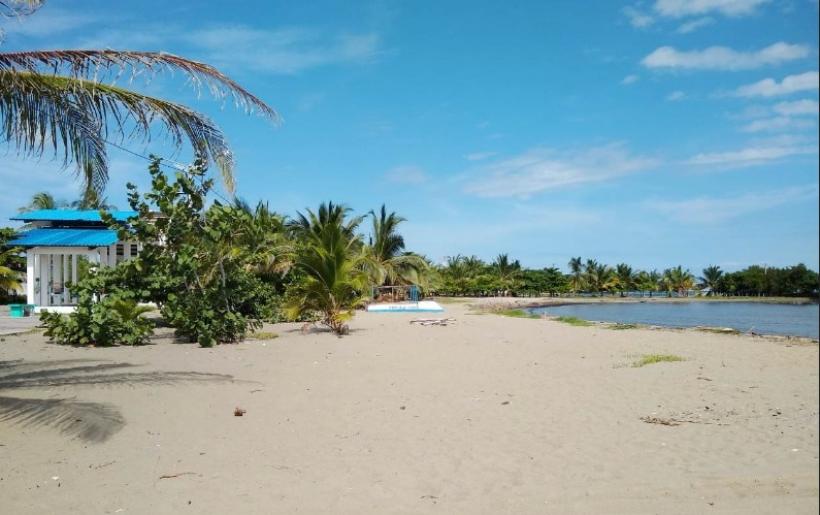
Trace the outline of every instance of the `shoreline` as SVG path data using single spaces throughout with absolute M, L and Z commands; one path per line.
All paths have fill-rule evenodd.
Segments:
M 549 298 L 528 299 L 504 297 L 475 297 L 465 301 L 470 307 L 480 312 L 490 313 L 501 308 L 523 310 L 578 305 L 611 304 L 640 304 L 644 303 L 675 304 L 705 301 L 705 298 L 656 298 L 652 299 L 618 298 L 608 298 L 590 299 L 586 298 L 552 299 L 552 303 Z M 728 326 L 683 326 L 629 322 L 620 323 L 613 321 L 586 319 L 584 321 L 604 327 L 622 324 L 632 325 L 636 328 L 659 330 L 709 332 L 730 335 L 741 335 L 775 341 L 789 341 L 803 343 L 820 343 L 820 339 L 811 336 L 748 331 Z M 765 303 L 783 305 L 807 305 L 816 304 L 815 299 L 803 298 L 766 297 L 743 301 L 737 303 Z M 541 314 L 542 319 L 558 320 L 561 315 Z M 705 302 L 718 302 L 733 303 L 734 299 L 712 299 Z

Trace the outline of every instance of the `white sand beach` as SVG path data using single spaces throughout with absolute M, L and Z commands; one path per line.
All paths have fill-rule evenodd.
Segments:
M 527 514 L 548 513 L 818 513 L 818 345 L 743 336 L 646 329 L 614 330 L 599 327 L 573 327 L 553 321 L 470 314 L 466 304 L 447 304 L 443 316 L 457 319 L 447 327 L 410 325 L 415 314 L 357 313 L 347 337 L 301 332 L 299 323 L 269 326 L 279 337 L 207 349 L 164 341 L 144 348 L 73 348 L 47 344 L 41 333 L 4 337 L 0 349 L 0 496 L 3 514 L 90 513 Z M 686 361 L 632 367 L 641 354 L 681 355 Z M 72 401 L 83 415 L 77 420 L 52 419 Z

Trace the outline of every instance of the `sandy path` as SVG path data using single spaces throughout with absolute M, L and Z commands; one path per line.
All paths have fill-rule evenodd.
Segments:
M 48 427 L 0 422 L 0 496 L 3 513 L 511 513 L 816 513 L 818 508 L 818 346 L 788 345 L 745 337 L 664 331 L 572 327 L 549 321 L 467 314 L 462 305 L 448 305 L 446 315 L 459 319 L 455 327 L 410 326 L 411 314 L 359 314 L 351 335 L 341 340 L 327 334 L 302 334 L 292 325 L 275 326 L 279 339 L 211 349 L 166 344 L 134 349 L 77 349 L 46 345 L 37 334 L 8 338 L 0 344 L 0 361 L 27 360 L 0 368 L 0 396 L 110 403 L 122 413 L 109 438 L 97 443 L 67 437 Z M 688 360 L 632 368 L 635 354 L 675 353 Z M 676 427 L 641 422 L 643 416 L 680 420 Z M 245 417 L 232 416 L 237 405 L 247 410 Z M 43 377 L 42 370 L 73 369 Z M 26 361 L 46 361 L 26 369 Z

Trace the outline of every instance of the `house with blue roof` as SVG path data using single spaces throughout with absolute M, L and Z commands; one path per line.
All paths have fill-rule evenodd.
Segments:
M 68 312 L 72 310 L 77 299 L 66 285 L 77 283 L 80 260 L 86 259 L 93 266 L 108 267 L 136 256 L 140 249 L 136 242 L 119 241 L 117 232 L 104 224 L 97 210 L 46 209 L 25 212 L 10 219 L 26 223 L 26 229 L 7 244 L 25 248 L 27 265 L 26 284 L 27 303 L 34 306 L 35 313 L 43 310 Z M 115 220 L 124 224 L 138 213 L 134 211 L 114 211 L 110 213 Z

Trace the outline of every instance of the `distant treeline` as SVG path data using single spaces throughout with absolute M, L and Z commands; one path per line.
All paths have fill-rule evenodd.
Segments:
M 648 296 L 658 295 L 683 296 L 697 295 L 716 296 L 760 296 L 817 297 L 820 286 L 818 273 L 809 269 L 803 264 L 782 268 L 755 265 L 736 272 L 725 272 L 717 266 L 708 266 L 697 276 L 681 266 L 666 269 L 661 272 L 654 270 L 637 270 L 625 263 L 610 266 L 591 259 L 572 258 L 568 264 L 570 273 L 566 274 L 557 268 L 530 269 L 522 267 L 518 260 L 511 260 L 507 254 L 501 254 L 490 264 L 474 256 L 457 256 L 449 258 L 445 264 L 436 267 L 437 277 L 432 283 L 432 291 L 440 295 L 463 296 L 527 296 L 583 294 L 602 295 L 607 294 L 624 296 L 638 294 Z

